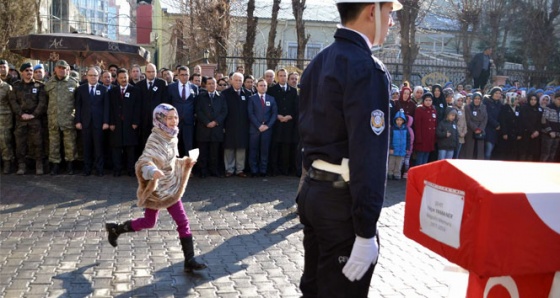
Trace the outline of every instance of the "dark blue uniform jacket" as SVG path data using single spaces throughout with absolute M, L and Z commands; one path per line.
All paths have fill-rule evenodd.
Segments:
M 349 158 L 350 176 L 349 190 L 352 198 L 352 215 L 356 234 L 361 237 L 370 238 L 376 234 L 376 225 L 382 208 L 385 191 L 388 149 L 389 125 L 390 75 L 383 63 L 373 56 L 364 39 L 358 34 L 350 30 L 341 28 L 335 32 L 335 42 L 317 55 L 303 73 L 301 83 L 299 128 L 304 152 L 304 165 L 307 170 L 314 160 L 320 159 L 333 164 L 341 164 L 342 158 Z M 374 132 L 372 114 L 383 116 L 382 122 L 385 128 L 378 134 Z

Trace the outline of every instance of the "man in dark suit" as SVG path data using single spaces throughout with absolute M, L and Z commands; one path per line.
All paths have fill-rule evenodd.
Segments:
M 198 164 L 201 170 L 201 177 L 204 178 L 209 174 L 213 176 L 222 177 L 222 170 L 218 170 L 219 158 L 219 150 L 224 138 L 224 133 L 223 124 L 228 112 L 226 102 L 224 98 L 220 93 L 216 91 L 216 80 L 213 78 L 208 78 L 206 82 L 206 90 L 202 89 L 199 95 L 196 107 L 197 120 L 196 131 L 196 136 L 200 152 L 200 156 L 198 160 Z
M 225 98 L 228 109 L 228 113 L 224 125 L 225 130 L 224 147 L 224 161 L 227 178 L 235 174 L 240 177 L 247 177 L 244 172 L 246 157 L 246 149 L 249 142 L 248 97 L 243 90 L 242 86 L 243 82 L 243 75 L 240 73 L 234 73 L 230 80 L 232 86 L 221 93 Z
M 95 67 L 91 67 L 87 72 L 87 83 L 80 85 L 75 93 L 75 107 L 76 111 L 75 122 L 76 129 L 82 131 L 82 137 L 84 156 L 84 176 L 91 176 L 92 167 L 92 163 L 96 170 L 98 176 L 103 176 L 104 163 L 103 150 L 103 130 L 109 129 L 109 100 L 107 88 L 98 83 L 99 76 L 99 72 Z M 92 146 L 93 148 L 93 156 L 92 153 Z
M 119 85 L 113 88 L 109 91 L 110 105 L 110 119 L 111 143 L 113 162 L 114 167 L 113 172 L 113 176 L 120 176 L 122 169 L 122 158 L 123 152 L 126 156 L 127 162 L 127 172 L 129 176 L 134 177 L 135 173 L 134 167 L 136 158 L 135 151 L 139 139 L 138 135 L 140 120 L 140 115 L 141 101 L 139 89 L 133 86 L 128 84 L 128 70 L 121 68 L 117 70 L 117 81 Z
M 249 96 L 255 95 L 256 91 L 254 84 L 254 77 L 251 75 L 246 75 L 244 78 L 243 87 L 244 92 Z
M 179 128 L 180 134 L 179 138 L 183 145 L 184 155 L 188 155 L 189 150 L 193 149 L 194 135 L 194 128 L 195 120 L 194 116 L 196 99 L 198 95 L 198 87 L 195 85 L 188 82 L 189 76 L 189 70 L 186 66 L 181 66 L 177 69 L 179 81 L 169 84 L 167 89 L 170 103 L 177 109 L 179 117 Z
M 170 103 L 167 91 L 167 83 L 163 80 L 156 77 L 156 71 L 157 67 L 153 64 L 150 63 L 145 67 L 146 79 L 137 83 L 136 87 L 139 88 L 142 102 L 141 107 L 141 112 L 140 143 L 137 152 L 141 153 L 143 150 L 153 127 L 153 111 L 160 103 Z
M 297 127 L 296 123 L 297 117 L 297 113 L 298 97 L 296 89 L 288 85 L 287 72 L 284 68 L 277 71 L 277 78 L 278 84 L 271 86 L 266 93 L 274 98 L 278 107 L 278 112 L 277 121 L 273 128 L 272 137 L 272 142 L 270 150 L 270 166 L 272 175 L 279 175 L 277 174 L 287 175 L 295 169 L 295 159 L 297 140 Z
M 248 105 L 248 112 L 250 123 L 249 129 L 250 139 L 250 158 L 249 160 L 252 176 L 256 176 L 259 172 L 262 177 L 266 176 L 267 170 L 269 149 L 272 136 L 272 128 L 277 119 L 278 113 L 275 98 L 265 93 L 267 89 L 267 82 L 263 79 L 257 80 L 257 93 L 250 97 Z
M 484 89 L 490 75 L 490 68 L 492 64 L 492 60 L 491 56 L 493 51 L 492 47 L 486 47 L 483 52 L 475 55 L 470 62 L 468 66 L 470 72 L 472 76 L 474 81 L 473 88 L 478 89 L 476 88 Z

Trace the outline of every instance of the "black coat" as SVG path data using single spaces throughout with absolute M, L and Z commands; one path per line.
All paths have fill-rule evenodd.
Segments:
M 216 91 L 213 100 L 205 89 L 201 89 L 196 106 L 197 123 L 196 128 L 196 137 L 198 142 L 223 142 L 224 138 L 224 121 L 227 115 L 228 111 L 226 100 L 220 93 Z M 219 124 L 213 128 L 208 128 L 207 124 L 213 121 L 215 121 Z
M 107 88 L 100 84 L 96 84 L 93 98 L 90 95 L 89 84 L 83 84 L 78 87 L 74 95 L 75 97 L 75 107 L 76 111 L 75 118 L 75 123 L 81 123 L 83 128 L 87 128 L 91 127 L 101 129 L 104 124 L 109 124 L 109 100 Z
M 138 145 L 139 131 L 139 127 L 133 129 L 133 125 L 139 126 L 140 122 L 141 100 L 139 89 L 131 85 L 128 85 L 123 96 L 121 98 L 121 90 L 120 86 L 112 88 L 109 92 L 110 106 L 110 125 L 114 125 L 115 129 L 110 134 L 111 147 L 134 146 Z
M 521 107 L 520 116 L 521 129 L 522 133 L 523 139 L 527 138 L 536 131 L 540 133 L 542 124 L 541 123 L 543 111 L 542 107 L 538 103 L 534 106 L 531 106 L 527 103 Z
M 221 95 L 225 97 L 228 112 L 224 122 L 225 133 L 224 146 L 225 149 L 246 149 L 249 141 L 249 128 L 248 105 L 249 96 L 242 90 L 240 97 L 232 87 L 229 88 L 223 91 Z
M 153 111 L 159 104 L 164 103 L 170 103 L 167 91 L 167 83 L 163 80 L 156 77 L 150 90 L 148 90 L 148 84 L 147 80 L 143 80 L 137 83 L 136 86 L 139 89 L 141 98 L 141 130 L 143 143 L 145 143 L 151 132 L 153 125 Z
M 281 87 L 279 83 L 267 89 L 267 94 L 273 96 L 276 102 L 278 110 L 278 115 L 286 116 L 288 115 L 292 116 L 292 120 L 286 122 L 276 121 L 276 122 L 273 128 L 272 142 L 291 143 L 295 143 L 298 141 L 297 134 L 298 104 L 298 97 L 297 90 L 286 84 L 286 92 Z
M 521 131 L 520 114 L 520 110 L 519 106 L 515 107 L 515 112 L 510 105 L 502 105 L 498 118 L 500 126 L 499 136 L 501 140 L 503 135 L 507 135 L 509 140 L 515 140 L 518 136 L 522 136 Z

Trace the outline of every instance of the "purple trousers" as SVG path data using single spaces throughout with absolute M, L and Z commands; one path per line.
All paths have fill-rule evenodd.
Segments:
M 188 237 L 192 236 L 187 216 L 182 203 L 179 199 L 179 201 L 167 208 L 167 210 L 177 225 L 177 229 L 180 238 Z M 133 220 L 131 224 L 133 231 L 139 231 L 145 229 L 149 229 L 154 227 L 156 223 L 158 216 L 159 210 L 157 210 L 146 208 L 144 212 L 144 217 Z

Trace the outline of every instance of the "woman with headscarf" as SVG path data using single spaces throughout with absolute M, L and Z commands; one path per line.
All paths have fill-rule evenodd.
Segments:
M 465 116 L 467 124 L 467 132 L 465 136 L 464 150 L 464 157 L 467 159 L 484 159 L 484 136 L 488 118 L 486 108 L 482 102 L 482 95 L 476 91 L 473 95 L 473 99 L 471 103 L 465 106 Z

